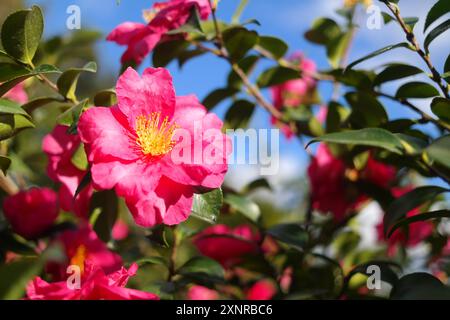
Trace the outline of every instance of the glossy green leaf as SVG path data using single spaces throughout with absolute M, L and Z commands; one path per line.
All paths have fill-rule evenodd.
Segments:
M 379 85 L 387 82 L 396 80 L 415 75 L 423 72 L 422 70 L 414 66 L 403 64 L 392 64 L 387 66 L 383 71 L 378 74 L 374 80 L 374 85 Z
M 282 242 L 299 250 L 303 250 L 307 243 L 308 243 L 309 237 L 308 233 L 301 226 L 297 224 L 281 224 L 273 227 L 268 230 L 267 233 L 276 239 Z
M 351 121 L 359 126 L 370 127 L 376 127 L 383 123 L 388 122 L 388 116 L 382 104 L 373 96 L 367 93 L 361 91 L 359 92 L 351 92 L 346 94 L 345 98 L 351 107 L 352 108 L 352 112 L 350 116 Z
M 255 55 L 248 55 L 239 61 L 238 64 L 239 68 L 248 76 L 252 71 L 256 65 L 259 60 L 260 57 Z M 228 76 L 227 80 L 228 86 L 229 88 L 233 88 L 240 89 L 243 83 L 241 77 L 233 70 L 231 70 Z
M 21 299 L 24 294 L 26 286 L 30 280 L 31 280 L 41 272 L 44 266 L 43 260 L 35 258 L 22 258 L 22 259 L 6 264 L 0 265 L 0 299 L 5 300 L 12 300 Z
M 221 88 L 213 91 L 209 93 L 207 97 L 203 100 L 202 104 L 209 110 L 213 108 L 218 104 L 227 98 L 228 98 L 234 95 L 239 92 L 239 90 L 234 88 Z
M 431 109 L 435 115 L 439 117 L 440 119 L 450 123 L 450 100 L 445 98 L 438 97 L 434 99 L 433 100 L 431 104 Z
M 93 227 L 99 238 L 106 243 L 111 239 L 112 229 L 117 219 L 118 215 L 118 200 L 117 196 L 113 190 L 107 190 L 105 191 L 101 191 L 94 193 L 90 202 L 90 212 L 99 211 L 98 216 Z
M 189 42 L 183 39 L 178 39 L 170 41 L 165 41 L 158 44 L 153 51 L 152 60 L 154 67 L 165 67 L 173 60 L 185 50 L 189 47 Z
M 388 232 L 387 236 L 389 239 L 392 235 L 397 229 L 406 227 L 413 223 L 435 219 L 450 218 L 450 211 L 448 210 L 436 210 L 438 211 L 434 211 L 418 214 L 398 221 L 390 228 Z
M 430 274 L 421 272 L 419 273 L 414 273 L 406 275 L 397 281 L 390 293 L 390 299 L 395 300 L 450 300 L 450 288 L 446 286 L 439 280 Z
M 230 207 L 239 212 L 251 220 L 251 221 L 256 222 L 259 220 L 261 213 L 259 206 L 254 202 L 247 197 L 233 194 L 228 194 L 224 199 L 224 203 L 230 205 Z
M 223 32 L 223 37 L 225 44 L 227 50 L 231 59 L 236 62 L 243 58 L 247 53 L 250 50 L 258 43 L 258 34 L 254 31 L 247 30 L 246 28 L 240 27 L 236 27 L 234 28 L 228 29 Z
M 7 171 L 9 168 L 11 164 L 11 159 L 5 156 L 0 156 L 0 170 L 4 173 L 2 174 L 6 175 Z
M 30 116 L 25 116 L 21 114 L 0 114 L 0 141 L 7 139 L 15 135 L 21 131 L 28 128 L 33 128 L 34 126 L 29 117 Z
M 220 209 L 222 208 L 223 200 L 223 195 L 221 189 L 216 189 L 207 193 L 199 194 L 194 194 L 194 197 L 192 210 L 192 214 L 198 218 L 210 223 L 215 223 L 220 213 Z
M 311 42 L 318 44 L 324 45 L 330 42 L 335 39 L 341 34 L 341 30 L 338 24 L 334 20 L 327 18 L 320 18 L 315 20 L 310 30 L 305 33 L 305 38 Z
M 400 87 L 396 93 L 396 97 L 400 99 L 413 98 L 428 98 L 438 96 L 439 94 L 438 90 L 433 86 L 427 83 L 423 82 L 409 82 Z
M 347 70 L 350 69 L 363 62 L 377 56 L 389 51 L 399 48 L 403 48 L 410 49 L 411 51 L 410 44 L 409 44 L 405 42 L 387 46 L 381 49 L 375 51 L 370 54 L 359 59 L 348 65 Z
M 67 70 L 61 74 L 57 81 L 57 86 L 59 91 L 62 96 L 67 98 L 73 101 L 76 101 L 76 97 L 75 93 L 78 81 L 79 78 L 82 72 L 88 72 L 93 73 L 97 72 L 97 64 L 94 62 L 90 62 L 81 68 L 72 68 Z
M 202 279 L 216 281 L 220 281 L 224 279 L 225 273 L 223 267 L 219 263 L 214 260 L 204 257 L 194 257 L 185 263 L 177 272 L 182 275 L 192 277 L 198 279 Z
M 427 15 L 426 20 L 424 26 L 424 34 L 427 30 L 436 20 L 450 12 L 450 2 L 447 0 L 438 0 L 430 10 Z
M 269 36 L 260 36 L 259 39 L 259 46 L 267 51 L 271 53 L 271 54 L 275 59 L 279 59 L 283 57 L 286 53 L 288 49 L 288 45 L 282 40 L 278 38 Z
M 21 107 L 28 112 L 31 113 L 35 110 L 41 107 L 55 102 L 64 103 L 64 101 L 62 98 L 54 97 L 41 97 L 29 101 Z
M 18 114 L 31 118 L 30 116 L 20 105 L 13 101 L 6 99 L 0 99 L 0 114 Z
M 117 97 L 115 92 L 112 88 L 108 90 L 104 90 L 97 93 L 94 97 L 94 105 L 97 106 L 112 106 L 116 104 L 117 104 Z
M 450 168 L 450 135 L 446 135 L 436 140 L 430 145 L 427 147 L 426 152 L 430 158 L 431 159 L 448 168 Z
M 300 76 L 299 72 L 290 68 L 277 66 L 278 67 L 273 67 L 266 70 L 258 77 L 257 81 L 258 87 L 263 88 L 268 87 L 283 83 L 290 80 L 299 78 Z
M 3 24 L 1 32 L 1 39 L 5 52 L 19 61 L 32 66 L 32 61 L 40 42 L 43 33 L 44 23 L 41 9 L 37 6 L 33 6 L 30 10 L 24 10 L 18 11 L 8 16 Z
M 401 155 L 403 151 L 403 147 L 400 139 L 393 134 L 386 130 L 378 128 L 366 128 L 364 129 L 332 133 L 313 139 L 307 146 L 307 147 L 311 144 L 321 141 L 333 143 L 344 144 L 378 147 Z
M 352 36 L 353 35 L 349 32 L 342 34 L 334 39 L 331 40 L 327 45 L 327 55 L 328 61 L 333 68 L 338 68 L 342 59 L 351 40 Z
M 252 116 L 255 109 L 255 104 L 246 100 L 238 100 L 233 103 L 227 111 L 225 115 L 225 127 L 229 129 L 246 128 Z
M 417 17 L 405 17 L 403 19 L 410 32 L 413 32 L 415 26 L 419 20 Z
M 429 47 L 434 40 L 447 31 L 450 27 L 450 19 L 448 19 L 431 31 L 429 33 L 426 37 L 424 41 L 424 45 L 426 52 L 429 52 Z
M 147 257 L 136 261 L 136 262 L 140 268 L 141 267 L 144 266 L 148 264 L 155 265 L 161 265 L 168 266 L 168 264 L 166 260 L 162 257 L 158 256 L 153 256 L 151 257 Z

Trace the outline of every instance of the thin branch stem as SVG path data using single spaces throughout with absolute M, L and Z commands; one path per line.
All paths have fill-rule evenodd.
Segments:
M 19 192 L 19 187 L 15 184 L 13 180 L 7 176 L 4 175 L 3 172 L 0 171 L 0 188 L 5 191 L 8 195 L 13 195 Z
M 405 33 L 408 41 L 414 48 L 417 53 L 426 64 L 431 72 L 431 78 L 439 87 L 443 93 L 446 98 L 450 98 L 447 86 L 443 84 L 443 80 L 436 68 L 434 66 L 430 58 L 429 54 L 425 53 L 423 49 L 420 46 L 413 32 L 406 23 L 400 15 L 400 11 L 397 5 L 394 5 L 389 2 L 385 0 L 382 0 L 395 17 L 397 21 Z

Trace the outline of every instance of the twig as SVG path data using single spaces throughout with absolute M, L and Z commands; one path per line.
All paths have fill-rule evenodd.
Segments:
M 13 180 L 3 174 L 4 173 L 0 171 L 0 188 L 4 190 L 8 195 L 13 195 L 19 192 L 19 188 L 18 187 L 14 182 Z
M 418 54 L 426 64 L 431 72 L 432 77 L 431 78 L 439 87 L 443 93 L 446 98 L 450 98 L 447 86 L 443 84 L 443 80 L 439 73 L 432 63 L 429 54 L 426 54 L 419 44 L 413 32 L 407 25 L 401 16 L 400 11 L 397 5 L 394 5 L 389 2 L 385 0 L 382 0 L 392 13 L 395 17 L 397 21 L 405 33 L 408 41 L 415 49 Z

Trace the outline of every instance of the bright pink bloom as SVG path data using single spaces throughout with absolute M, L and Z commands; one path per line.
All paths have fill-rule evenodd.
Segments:
M 74 155 L 80 147 L 81 143 L 80 137 L 77 135 L 67 134 L 68 126 L 57 125 L 50 134 L 46 135 L 43 140 L 43 151 L 48 155 L 48 161 L 47 172 L 50 178 L 55 181 L 61 183 L 59 193 L 59 197 L 62 209 L 69 212 L 74 212 L 80 217 L 87 217 L 89 210 L 89 205 L 93 190 L 91 184 L 86 187 L 74 198 L 76 191 L 87 171 L 74 165 L 72 159 Z
M 351 184 L 352 181 L 364 181 L 375 184 L 386 189 L 395 177 L 396 172 L 394 168 L 374 160 L 370 155 L 366 167 L 361 171 L 347 168 L 343 160 L 339 159 L 334 156 L 326 145 L 322 143 L 318 148 L 316 156 L 312 159 L 308 169 L 308 175 L 310 180 L 313 208 L 325 213 L 329 212 L 333 213 L 335 220 L 339 221 L 343 219 L 348 211 L 356 209 L 367 197 Z
M 256 282 L 247 292 L 247 299 L 250 300 L 269 300 L 273 298 L 277 291 L 275 284 L 271 281 L 266 279 Z
M 258 244 L 260 238 L 259 234 L 255 233 L 248 225 L 242 225 L 235 228 L 234 229 L 222 224 L 218 224 L 207 228 L 195 237 L 194 243 L 201 253 L 206 256 L 217 261 L 227 268 L 231 267 L 240 261 L 243 256 L 249 254 L 256 254 L 260 251 Z
M 287 82 L 274 86 L 271 89 L 273 103 L 276 108 L 280 110 L 284 108 L 295 108 L 301 105 L 310 103 L 316 87 L 316 82 L 310 74 L 316 72 L 316 65 L 314 61 L 305 58 L 302 53 L 296 52 L 288 59 L 292 62 L 298 64 L 299 67 L 304 73 L 301 78 L 287 81 Z M 289 126 L 280 123 L 276 118 L 272 117 L 271 121 L 273 125 L 278 125 L 287 138 L 292 138 L 293 133 Z
M 27 299 L 32 300 L 159 300 L 158 296 L 152 293 L 145 292 L 132 289 L 125 288 L 129 278 L 135 275 L 138 268 L 136 264 L 131 265 L 128 270 L 123 267 L 119 270 L 107 276 L 102 269 L 90 263 L 86 263 L 85 271 L 81 279 L 81 284 L 79 289 L 75 288 L 70 288 L 65 281 L 49 283 L 37 277 L 27 285 Z
M 108 249 L 103 241 L 98 238 L 96 234 L 87 223 L 78 229 L 74 230 L 68 230 L 63 232 L 55 239 L 55 243 L 59 243 L 63 248 L 67 258 L 66 263 L 61 264 L 52 262 L 47 265 L 47 271 L 52 274 L 57 280 L 64 279 L 67 277 L 66 269 L 68 265 L 78 265 L 81 269 L 83 271 L 86 260 L 100 268 L 107 274 L 117 271 L 122 265 L 122 258 L 117 254 Z
M 219 299 L 219 295 L 217 291 L 208 288 L 203 286 L 197 285 L 193 285 L 195 286 L 190 287 L 187 293 L 187 299 L 190 300 L 217 300 Z
M 391 256 L 395 254 L 395 250 L 397 245 L 401 245 L 409 247 L 415 246 L 432 234 L 433 230 L 433 224 L 429 221 L 420 221 L 409 224 L 407 233 L 402 228 L 398 229 L 393 233 L 389 239 L 386 239 L 384 235 L 384 226 L 382 221 L 377 226 L 378 239 L 381 241 L 387 241 L 388 247 L 388 254 Z M 397 198 L 412 190 L 412 187 L 405 187 L 403 188 L 393 188 L 391 191 L 393 196 Z M 406 217 L 411 217 L 420 213 L 420 208 L 416 208 L 407 213 Z
M 145 57 L 149 54 L 160 41 L 164 41 L 171 36 L 164 35 L 169 31 L 176 29 L 185 24 L 189 18 L 191 13 L 191 9 L 196 6 L 202 19 L 207 19 L 211 11 L 209 0 L 173 0 L 154 4 L 149 14 L 149 23 L 146 25 L 142 23 L 126 22 L 119 25 L 108 35 L 107 40 L 115 42 L 120 45 L 128 46 L 126 51 L 121 58 L 122 64 L 133 60 L 136 64 L 140 64 Z
M 163 223 L 169 225 L 177 224 L 187 219 L 191 212 L 194 190 L 218 188 L 222 184 L 227 168 L 227 157 L 231 149 L 231 140 L 221 132 L 223 122 L 215 115 L 207 111 L 194 96 L 176 97 L 172 83 L 172 79 L 167 70 L 160 68 L 147 68 L 141 78 L 135 70 L 129 68 L 118 80 L 117 87 L 118 106 L 109 107 L 95 107 L 87 110 L 81 115 L 78 127 L 81 139 L 84 142 L 91 168 L 93 184 L 96 189 L 108 190 L 114 188 L 118 195 L 124 197 L 137 225 L 148 227 Z
M 20 104 L 24 104 L 28 102 L 28 96 L 24 88 L 24 85 L 22 81 L 6 93 L 3 97 L 11 100 L 16 102 Z
M 114 240 L 119 241 L 124 239 L 128 236 L 129 230 L 127 223 L 120 219 L 118 219 L 114 225 L 112 231 L 112 237 Z
M 33 188 L 26 191 L 22 191 L 5 199 L 3 203 L 3 209 L 5 217 L 9 220 L 14 231 L 16 233 L 27 239 L 32 239 L 40 235 L 50 227 L 51 227 L 58 216 L 59 212 L 58 202 L 56 193 L 52 190 L 47 188 Z

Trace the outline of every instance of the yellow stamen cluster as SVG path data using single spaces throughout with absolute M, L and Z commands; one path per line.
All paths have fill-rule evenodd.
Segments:
M 167 116 L 161 121 L 161 112 L 152 112 L 149 117 L 141 115 L 136 118 L 136 122 L 135 129 L 137 137 L 136 142 L 144 155 L 156 157 L 166 154 L 174 147 L 175 143 L 172 139 L 175 131 L 178 127 L 175 123 L 170 123 L 170 122 Z
M 78 246 L 74 255 L 71 259 L 70 262 L 71 265 L 77 265 L 80 269 L 82 274 L 84 271 L 84 263 L 86 258 L 87 252 L 86 247 L 83 245 L 79 245 L 81 246 Z

